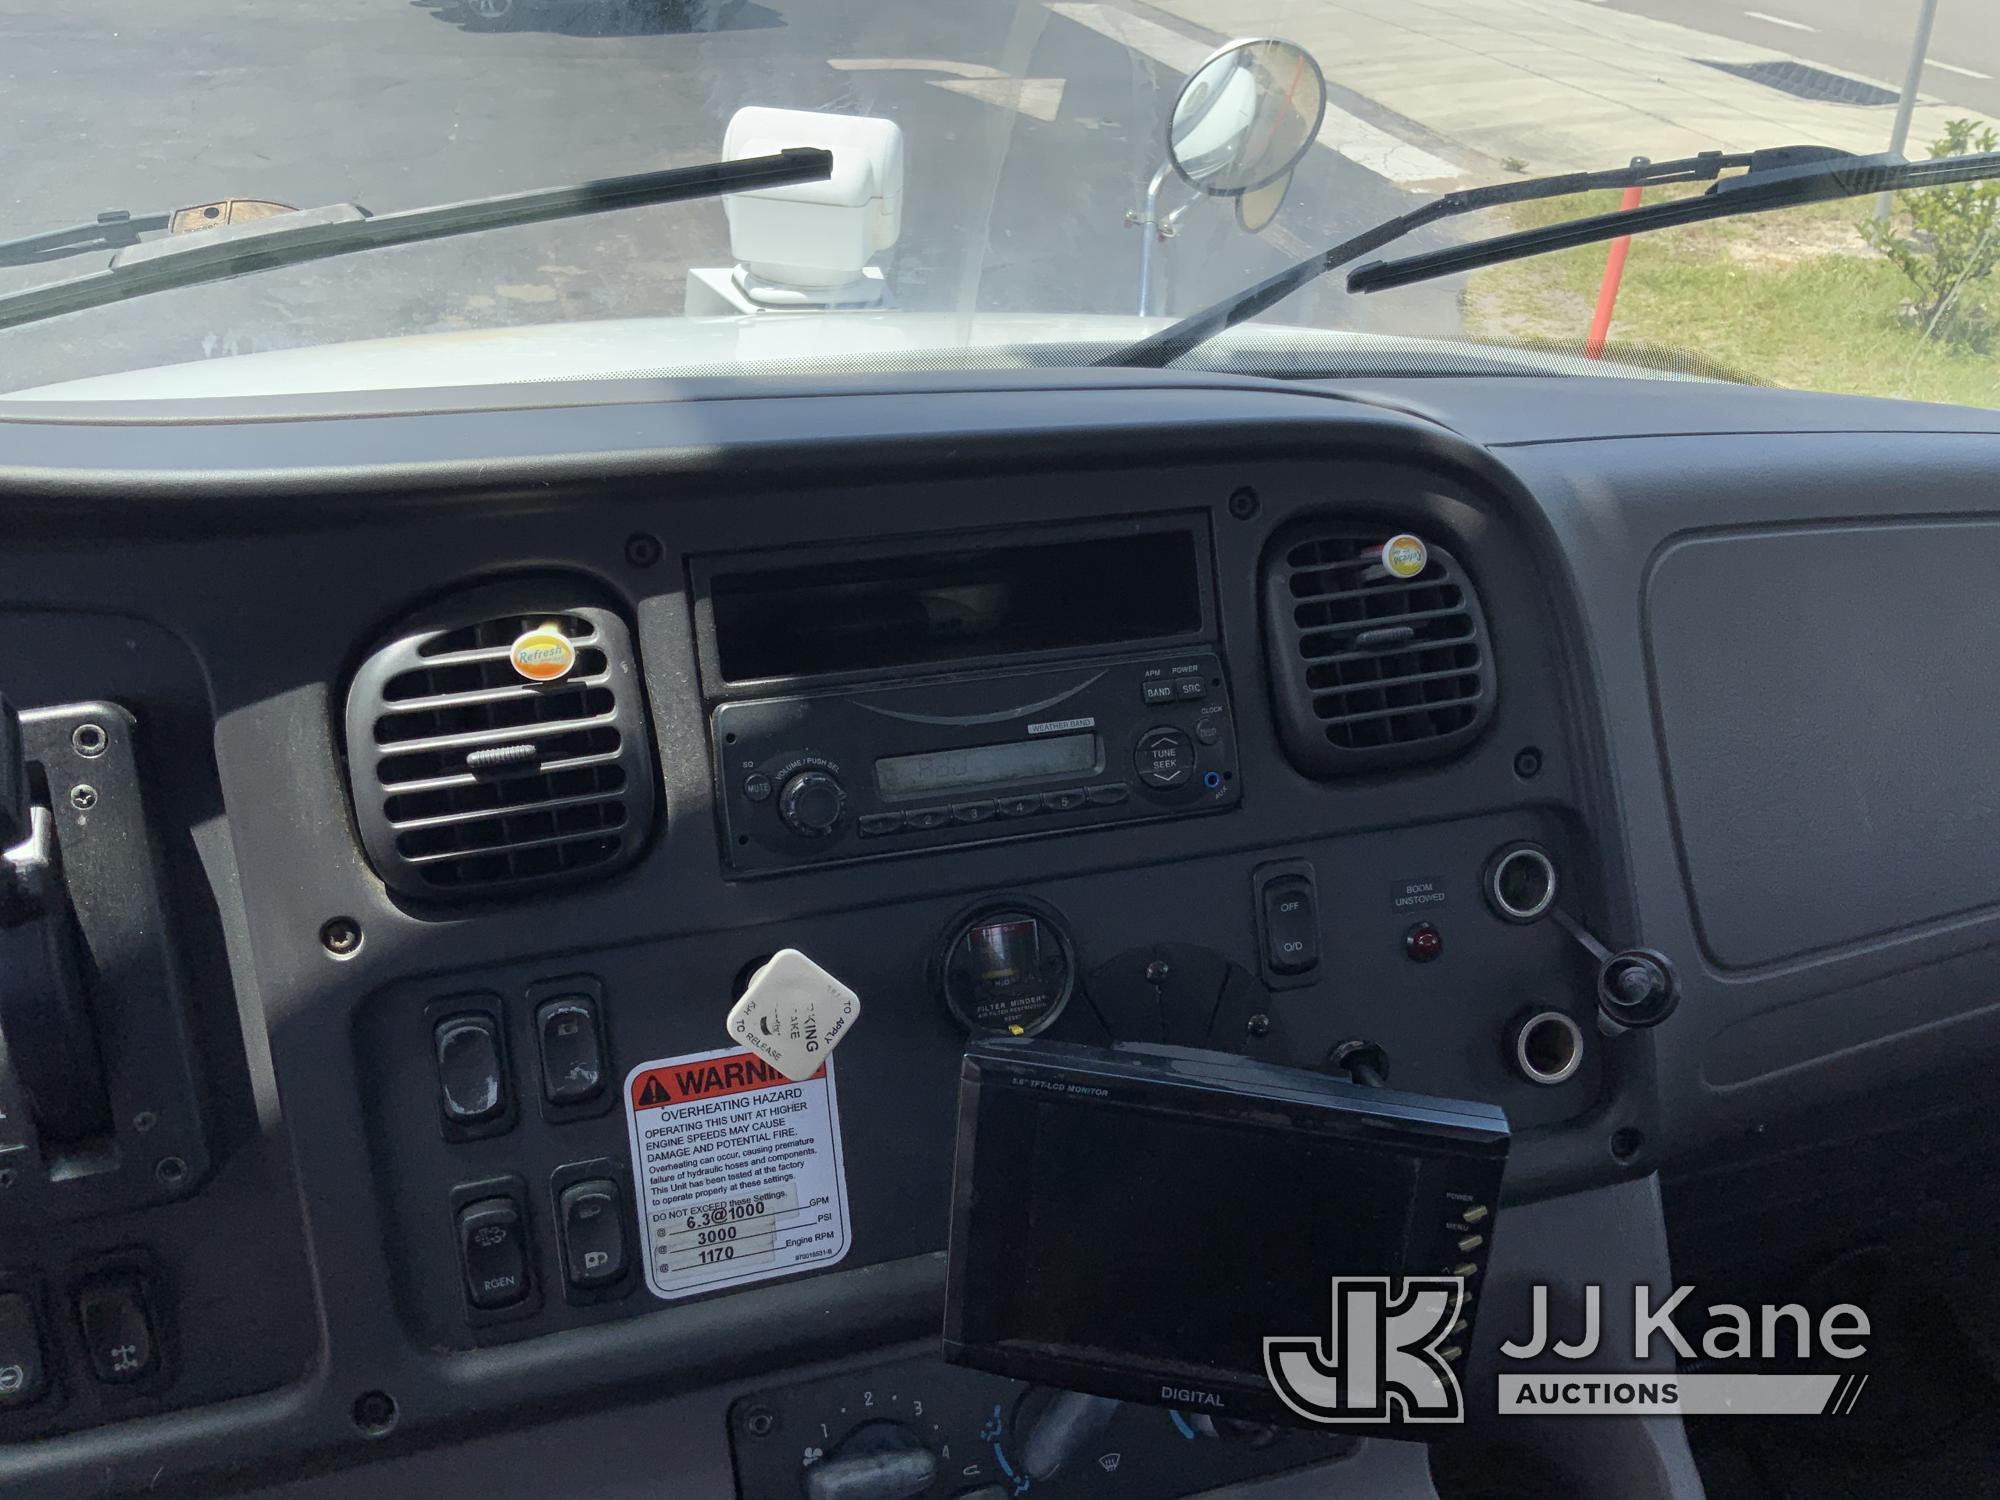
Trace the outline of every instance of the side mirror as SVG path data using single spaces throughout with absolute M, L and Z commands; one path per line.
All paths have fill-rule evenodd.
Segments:
M 1211 196 L 1239 198 L 1284 182 L 1309 148 L 1322 124 L 1326 102 L 1325 81 L 1316 60 L 1299 45 L 1273 37 L 1232 42 L 1211 55 L 1186 81 L 1171 114 L 1168 132 L 1168 154 L 1175 171 L 1193 188 Z M 1280 186 L 1246 217 L 1246 223 L 1268 223 L 1284 193 Z

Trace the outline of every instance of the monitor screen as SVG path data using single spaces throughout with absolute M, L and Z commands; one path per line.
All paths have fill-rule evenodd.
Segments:
M 1229 1371 L 1261 1380 L 1263 1337 L 1321 1332 L 1329 1323 L 1329 1277 L 1400 1272 L 1419 1168 L 1417 1159 L 1321 1136 L 1222 1124 L 1140 1108 L 1107 1107 L 1013 1094 L 1006 1103 L 1026 1117 L 1010 1135 L 1024 1153 L 1002 1170 L 1006 1188 L 976 1200 L 973 1231 L 1005 1237 L 1006 1287 L 994 1290 L 992 1336 L 1189 1373 Z

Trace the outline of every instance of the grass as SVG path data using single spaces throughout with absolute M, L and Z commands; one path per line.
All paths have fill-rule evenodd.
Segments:
M 1747 380 L 1781 386 L 1991 407 L 2000 405 L 2000 353 L 1981 353 L 1924 337 L 1903 315 L 1912 289 L 1892 264 L 1865 246 L 1854 226 L 1871 211 L 1872 199 L 1856 199 L 1657 232 L 1632 240 L 1611 332 L 1611 350 L 1624 341 L 1682 350 Z M 1577 348 L 1587 332 L 1605 262 L 1606 246 L 1597 245 L 1487 269 L 1469 277 L 1463 300 L 1467 332 L 1510 342 L 1560 340 Z M 1617 207 L 1617 194 L 1603 193 L 1518 205 L 1508 227 L 1523 228 Z

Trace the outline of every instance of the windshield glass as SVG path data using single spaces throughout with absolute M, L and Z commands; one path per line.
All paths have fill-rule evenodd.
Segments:
M 0 391 L 120 399 L 781 370 L 1090 362 L 1319 250 L 1460 187 L 1695 154 L 1807 143 L 1920 157 L 2000 146 L 2000 9 L 1966 0 L 1767 0 L 1763 11 L 1684 0 L 846 0 L 342 0 L 305 8 L 78 0 L 55 7 L 7 3 L 7 209 L 0 235 Z M 1327 274 L 1179 364 L 1276 372 L 1645 371 L 2000 405 L 1994 266 L 2000 259 L 2000 182 L 1973 183 L 1669 229 L 1362 296 Z M 666 203 L 339 256 L 48 317 L 7 315 L 10 293 L 159 258 L 206 236 L 281 235 L 307 211 L 376 215 L 793 147 L 832 148 L 833 178 L 735 199 Z M 1429 226 L 1375 255 L 1402 254 L 1620 207 L 1616 192 L 1513 205 Z M 1235 37 L 1283 40 L 1224 60 L 1215 54 Z M 1649 204 L 1703 187 L 1648 188 Z

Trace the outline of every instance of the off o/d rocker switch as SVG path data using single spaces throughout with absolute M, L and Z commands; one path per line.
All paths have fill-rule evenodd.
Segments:
M 1314 969 L 1319 961 L 1319 935 L 1314 884 L 1302 875 L 1285 875 L 1270 880 L 1263 888 L 1264 928 L 1267 947 L 1266 962 L 1271 969 L 1282 974 L 1300 974 Z

